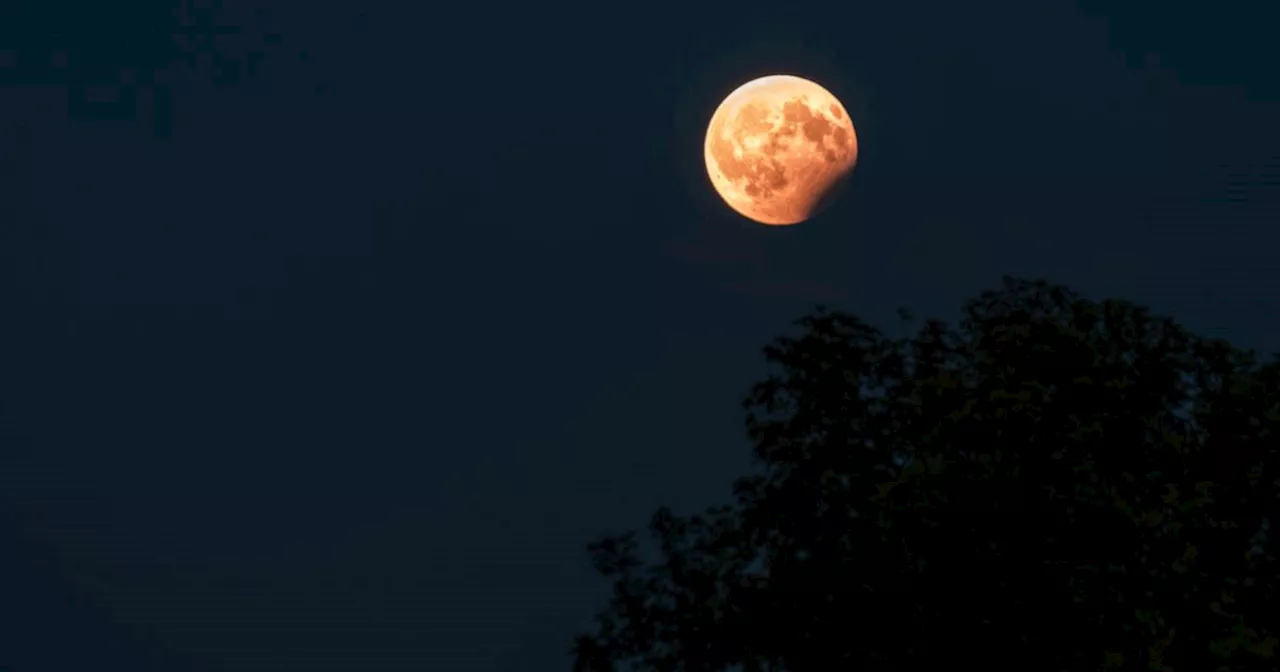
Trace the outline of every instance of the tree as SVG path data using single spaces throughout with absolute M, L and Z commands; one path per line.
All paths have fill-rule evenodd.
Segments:
M 138 117 L 139 89 L 149 89 L 153 104 L 152 116 L 157 134 L 168 134 L 172 121 L 172 96 L 169 84 L 156 78 L 158 73 L 174 68 L 198 72 L 216 86 L 230 85 L 255 75 L 269 52 L 283 44 L 282 34 L 260 30 L 270 16 L 265 4 L 256 1 L 250 26 L 234 26 L 219 0 L 131 0 L 127 2 L 80 2 L 68 0 L 22 0 L 0 4 L 0 86 L 56 86 L 66 88 L 69 117 L 79 120 L 133 120 Z
M 743 405 L 760 472 L 737 480 L 734 503 L 686 518 L 660 508 L 649 526 L 661 557 L 645 561 L 635 531 L 592 544 L 594 565 L 614 586 L 595 631 L 577 638 L 575 670 L 914 670 L 1017 665 L 1008 669 L 1233 671 L 1278 670 L 1277 548 L 1268 526 L 1280 513 L 1280 475 L 1275 438 L 1280 419 L 1280 367 L 1221 341 L 1197 337 L 1172 321 L 1124 301 L 1093 302 L 1049 283 L 1005 278 L 1004 286 L 967 303 L 958 329 L 930 320 L 911 338 L 891 339 L 851 315 L 820 310 L 800 320 L 802 335 L 777 339 L 764 353 L 781 370 L 755 386 Z
M 1254 100 L 1280 101 L 1280 80 L 1273 75 L 1280 63 L 1280 50 L 1267 27 L 1275 24 L 1280 13 L 1274 4 L 1252 1 L 1228 2 L 1211 12 L 1201 11 L 1192 3 L 1172 3 L 1155 0 L 1076 0 L 1077 8 L 1106 22 L 1109 47 L 1127 58 L 1131 65 L 1139 66 L 1151 58 L 1162 68 L 1175 74 L 1182 85 L 1239 86 Z

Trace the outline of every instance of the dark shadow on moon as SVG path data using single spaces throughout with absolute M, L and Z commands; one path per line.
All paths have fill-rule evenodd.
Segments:
M 813 208 L 806 219 L 811 219 L 821 215 L 827 211 L 843 198 L 849 187 L 849 183 L 852 181 L 852 177 L 853 168 L 850 171 L 821 193 L 818 197 Z

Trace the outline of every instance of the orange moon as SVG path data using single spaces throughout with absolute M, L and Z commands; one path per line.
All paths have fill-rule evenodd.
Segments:
M 812 81 L 789 75 L 773 75 L 752 80 L 730 93 L 715 111 L 708 126 L 704 147 L 706 167 L 715 190 L 732 209 L 751 220 L 768 225 L 792 225 L 806 220 L 819 213 L 856 166 L 857 136 L 846 109 L 833 94 Z

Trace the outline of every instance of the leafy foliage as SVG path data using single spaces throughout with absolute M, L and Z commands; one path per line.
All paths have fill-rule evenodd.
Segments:
M 803 334 L 779 339 L 764 351 L 781 372 L 756 385 L 743 404 L 761 472 L 736 481 L 734 504 L 686 518 L 660 509 L 649 525 L 662 559 L 644 563 L 635 532 L 592 544 L 595 566 L 615 587 L 595 632 L 578 638 L 576 670 L 908 670 L 1008 664 L 1044 670 L 1276 670 L 1279 629 L 1276 541 L 1267 531 L 1279 512 L 1280 476 L 1275 437 L 1280 418 L 1280 367 L 1219 341 L 1197 337 L 1168 319 L 1123 301 L 1091 302 L 1049 283 L 1006 278 L 1003 287 L 968 302 L 958 329 L 930 320 L 911 338 L 891 339 L 847 313 L 819 311 L 799 321 Z
M 246 8 L 253 8 L 251 26 L 230 25 L 221 0 L 131 0 L 127 2 L 97 2 L 86 0 L 19 0 L 0 4 L 0 86 L 58 86 L 66 89 L 69 116 L 78 120 L 135 120 L 138 116 L 139 88 L 150 89 L 157 134 L 168 134 L 171 123 L 171 92 L 168 84 L 158 80 L 157 74 L 175 67 L 198 73 L 217 87 L 235 84 L 255 75 L 269 52 L 284 42 L 280 32 L 266 32 L 253 28 L 266 23 L 270 13 L 262 1 L 236 5 L 243 15 Z

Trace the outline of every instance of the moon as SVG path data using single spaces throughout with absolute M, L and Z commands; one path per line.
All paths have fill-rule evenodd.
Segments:
M 817 83 L 791 75 L 773 75 L 754 79 L 731 92 L 717 108 L 708 125 L 704 146 L 706 167 L 713 186 L 726 203 L 738 213 L 761 224 L 782 226 L 800 223 L 818 214 L 854 169 L 857 159 L 857 136 L 846 109 L 835 96 Z

